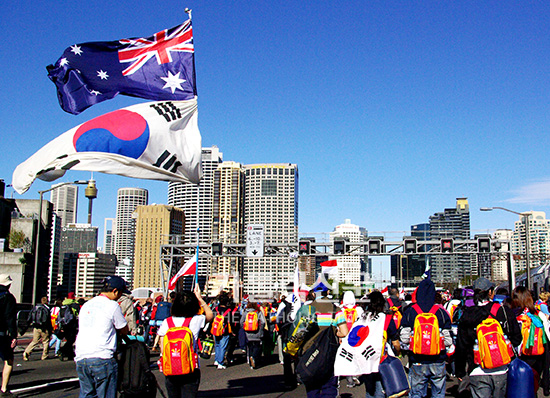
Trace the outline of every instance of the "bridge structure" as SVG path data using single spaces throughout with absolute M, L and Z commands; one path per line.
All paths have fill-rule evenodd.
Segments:
M 360 242 L 350 242 L 343 238 L 338 238 L 331 241 L 319 242 L 312 238 L 303 238 L 296 242 L 290 243 L 274 243 L 264 242 L 263 247 L 263 252 L 254 257 L 278 257 L 293 258 L 322 256 L 334 258 L 349 256 L 397 256 L 420 255 L 476 255 L 481 254 L 490 259 L 491 263 L 498 260 L 507 262 L 508 282 L 511 291 L 515 285 L 515 274 L 512 263 L 512 256 L 525 259 L 525 255 L 516 255 L 503 248 L 510 248 L 510 241 L 505 239 L 493 239 L 488 235 L 479 235 L 471 239 L 446 238 L 440 239 L 423 239 L 415 237 L 404 237 L 400 240 L 387 240 L 382 236 L 371 236 Z M 178 268 L 198 250 L 198 258 L 233 257 L 244 258 L 249 257 L 246 243 L 230 244 L 218 242 L 213 242 L 209 244 L 186 244 L 176 243 L 160 245 L 160 266 L 162 287 L 166 290 L 169 278 L 176 273 Z M 550 257 L 544 254 L 529 254 L 530 259 L 548 263 Z

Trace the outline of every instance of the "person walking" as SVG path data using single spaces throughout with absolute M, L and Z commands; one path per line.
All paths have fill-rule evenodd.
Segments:
M 541 383 L 543 388 L 544 395 L 549 395 L 550 391 L 550 375 L 549 368 L 548 353 L 550 337 L 547 333 L 549 326 L 548 318 L 543 313 L 535 308 L 532 294 L 525 286 L 518 286 L 513 290 L 512 297 L 512 307 L 517 316 L 516 319 L 520 322 L 521 328 L 522 340 L 519 352 L 519 358 L 528 364 L 534 372 L 534 382 L 535 396 Z
M 249 302 L 247 305 L 244 313 L 240 320 L 241 328 L 245 331 L 247 339 L 247 355 L 251 369 L 255 369 L 258 367 L 261 355 L 261 344 L 264 333 L 264 330 L 266 326 L 266 319 L 256 302 Z
M 215 317 L 211 328 L 211 332 L 214 338 L 215 361 L 214 365 L 217 365 L 217 369 L 226 369 L 228 364 L 227 359 L 227 351 L 230 338 L 233 333 L 232 326 L 232 300 L 226 292 L 221 292 L 218 296 L 218 304 Z
M 340 310 L 335 315 L 335 307 L 332 301 L 328 297 L 327 291 L 322 292 L 322 297 L 316 301 L 315 292 L 311 291 L 307 294 L 305 304 L 296 312 L 293 328 L 296 328 L 302 317 L 308 317 L 312 311 L 314 314 L 313 321 L 318 325 L 319 332 L 329 327 L 336 326 L 336 336 L 343 339 L 348 333 L 347 323 L 345 317 L 344 312 Z M 335 398 L 338 394 L 338 377 L 333 375 L 327 380 L 319 380 L 313 385 L 305 385 L 308 398 Z
M 65 359 L 72 360 L 74 359 L 74 345 L 78 330 L 78 317 L 80 309 L 80 306 L 76 300 L 74 292 L 69 292 L 65 300 L 63 300 L 58 319 L 58 324 L 62 335 L 65 339 L 65 344 L 60 349 L 60 360 L 64 361 Z
M 473 398 L 491 397 L 496 398 L 505 398 L 506 394 L 508 363 L 488 369 L 474 363 L 474 346 L 478 337 L 476 332 L 479 325 L 487 319 L 496 319 L 501 326 L 503 333 L 510 341 L 513 346 L 518 346 L 521 342 L 521 333 L 519 325 L 512 310 L 497 303 L 493 302 L 494 294 L 494 284 L 485 278 L 481 277 L 474 281 L 474 300 L 475 306 L 465 308 L 458 327 L 456 342 L 455 358 L 456 374 L 460 381 L 469 373 L 470 389 Z
M 2 379 L 0 393 L 0 397 L 16 397 L 18 396 L 7 389 L 13 368 L 14 360 L 14 349 L 17 343 L 16 308 L 16 299 L 9 291 L 12 281 L 10 275 L 6 274 L 0 274 L 0 359 L 2 359 L 4 364 L 2 371 Z
M 435 304 L 435 284 L 429 279 L 425 279 L 419 285 L 416 291 L 416 303 L 406 309 L 401 324 L 400 339 L 402 346 L 409 347 L 409 361 L 410 365 L 409 378 L 411 389 L 409 394 L 410 398 L 420 398 L 427 396 L 428 383 L 432 384 L 432 398 L 444 398 L 446 389 L 446 348 L 452 347 L 451 328 L 451 321 L 448 312 L 440 306 Z M 421 320 L 428 320 L 433 313 L 437 320 L 437 327 L 434 322 L 427 339 L 422 339 L 425 334 L 417 331 L 415 325 L 423 326 Z M 442 348 L 440 341 L 445 342 Z
M 59 316 L 60 309 L 62 305 L 62 299 L 57 299 L 54 306 L 51 309 L 51 316 L 52 328 L 53 330 L 49 345 L 50 348 L 55 345 L 55 352 L 54 350 L 55 357 L 58 357 L 59 355 L 60 346 L 62 341 L 62 336 L 60 331 L 58 328 L 58 324 L 57 320 Z
M 80 397 L 115 398 L 117 386 L 118 368 L 114 355 L 117 343 L 117 333 L 127 335 L 129 330 L 127 323 L 117 302 L 123 293 L 129 293 L 126 286 L 126 282 L 119 276 L 109 276 L 104 279 L 100 294 L 85 303 L 80 312 L 78 333 L 75 345 L 75 362 L 80 385 Z
M 136 322 L 137 314 L 134 305 L 133 297 L 128 293 L 123 293 L 117 301 L 125 318 L 127 322 L 129 330 L 129 334 L 133 336 L 137 336 L 137 327 Z
M 26 348 L 23 354 L 23 361 L 29 361 L 30 355 L 34 348 L 41 342 L 43 343 L 42 360 L 47 360 L 49 352 L 49 344 L 52 333 L 51 313 L 48 304 L 47 306 L 48 301 L 47 297 L 41 297 L 41 303 L 36 305 L 29 314 L 28 320 L 33 327 L 33 339 Z
M 173 327 L 182 327 L 187 320 L 187 324 L 193 335 L 194 339 L 194 349 L 196 353 L 198 348 L 197 341 L 200 332 L 208 322 L 212 320 L 214 316 L 210 308 L 200 295 L 200 290 L 196 284 L 194 292 L 188 291 L 183 291 L 176 294 L 172 303 L 171 310 L 171 316 L 163 321 L 159 328 L 157 333 L 161 339 L 161 357 L 168 354 L 163 352 L 165 344 L 166 335 L 169 329 L 169 321 L 173 323 Z M 165 384 L 167 393 L 169 398 L 182 398 L 180 397 L 192 398 L 196 397 L 199 388 L 201 376 L 200 368 L 200 364 L 192 373 L 186 374 L 165 376 Z M 204 314 L 198 315 L 202 307 Z

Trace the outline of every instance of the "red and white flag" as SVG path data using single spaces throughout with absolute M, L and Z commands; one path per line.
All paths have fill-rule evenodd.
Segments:
M 331 274 L 333 272 L 337 270 L 337 260 L 333 259 L 335 260 L 331 260 L 325 261 L 320 264 L 322 268 L 322 272 L 325 273 Z
M 177 280 L 182 276 L 187 275 L 195 275 L 197 268 L 197 253 L 187 261 L 183 267 L 181 267 L 179 271 L 170 279 L 168 289 L 173 290 L 175 289 Z
M 386 286 L 385 288 L 381 290 L 382 295 L 383 294 L 387 294 L 388 292 L 388 287 Z

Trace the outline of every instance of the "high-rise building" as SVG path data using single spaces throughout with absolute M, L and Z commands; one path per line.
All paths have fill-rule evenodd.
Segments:
M 430 236 L 432 240 L 447 238 L 470 239 L 470 221 L 469 206 L 467 198 L 456 198 L 456 208 L 448 208 L 429 217 L 430 232 Z M 429 260 L 432 273 L 432 279 L 437 283 L 455 283 L 462 280 L 465 276 L 470 276 L 474 273 L 477 274 L 477 267 L 472 265 L 472 259 L 470 254 L 458 254 L 435 255 L 430 255 Z
M 361 271 L 362 265 L 366 260 L 366 256 L 362 255 L 354 254 L 353 255 L 330 257 L 330 259 L 337 259 L 338 268 L 338 273 L 334 278 L 341 282 L 342 282 L 356 286 L 361 286 Z M 367 230 L 351 223 L 351 219 L 346 219 L 344 224 L 337 225 L 330 234 L 330 240 L 331 244 L 336 238 L 342 238 L 350 243 L 358 243 L 365 242 L 367 234 Z
M 492 260 L 491 275 L 491 280 L 495 282 L 502 282 L 508 280 L 509 277 L 508 272 L 508 255 L 504 256 L 497 256 L 493 262 Z M 497 251 L 505 253 L 510 251 L 510 242 L 512 238 L 512 231 L 508 229 L 499 229 L 494 232 L 493 237 L 496 240 L 502 240 L 509 241 L 502 243 Z
M 51 201 L 54 207 L 54 211 L 61 219 L 62 225 L 63 227 L 69 224 L 73 224 L 77 222 L 78 189 L 78 185 L 64 185 L 51 191 Z M 63 184 L 64 183 L 51 185 L 53 188 Z
M 76 274 L 74 290 L 76 296 L 90 298 L 94 297 L 100 290 L 103 285 L 102 282 L 104 278 L 115 273 L 117 262 L 116 256 L 100 253 L 92 252 L 90 253 L 84 253 L 74 254 L 70 256 L 71 260 L 76 262 Z
M 296 243 L 298 235 L 298 165 L 286 163 L 284 164 L 257 164 L 244 166 L 245 174 L 245 205 L 244 222 L 245 226 L 252 224 L 263 224 L 265 243 Z M 296 266 L 296 260 L 284 257 L 266 257 L 262 258 L 245 258 L 243 276 L 244 292 L 259 297 L 271 298 L 278 292 L 283 290 L 287 284 L 293 280 L 293 273 Z
M 243 216 L 244 194 L 244 173 L 241 165 L 235 162 L 227 161 L 219 165 L 214 174 L 213 205 L 212 242 L 218 242 L 224 244 L 237 244 L 243 242 L 244 224 Z M 237 280 L 242 276 L 242 258 L 236 257 L 213 257 L 212 262 L 211 275 L 237 275 Z
M 197 244 L 197 226 L 199 229 L 199 243 L 204 244 L 211 244 L 212 238 L 213 201 L 214 179 L 214 175 L 215 171 L 222 162 L 223 155 L 216 146 L 208 148 L 202 148 L 202 152 L 201 159 L 202 163 L 203 177 L 198 186 L 193 184 L 188 183 L 170 182 L 168 189 L 168 205 L 184 210 L 185 222 L 184 243 L 189 244 Z M 198 268 L 199 282 L 203 286 L 209 273 L 210 266 L 211 262 L 206 258 L 199 258 Z
M 511 245 L 513 253 L 519 255 L 518 259 L 515 263 L 516 271 L 524 270 L 526 266 L 525 256 L 526 252 L 526 225 L 525 223 L 526 217 L 529 221 L 528 228 L 530 265 L 531 269 L 547 263 L 548 256 L 550 255 L 550 220 L 546 220 L 546 213 L 541 211 L 531 211 L 523 213 L 529 215 L 528 217 L 520 216 L 519 220 L 515 222 Z
M 129 263 L 132 269 L 134 265 L 134 257 L 136 225 L 136 221 L 132 216 L 137 207 L 148 204 L 148 190 L 140 188 L 120 188 L 117 194 L 117 202 L 114 239 L 114 253 L 117 257 L 118 263 Z M 127 282 L 132 283 L 132 280 L 127 280 Z
M 60 269 L 63 269 L 60 266 L 61 263 L 59 254 L 60 250 L 62 227 L 62 222 L 60 217 L 54 212 L 52 216 L 51 246 L 50 253 L 50 265 L 48 281 L 48 298 L 50 302 L 58 297 L 57 291 L 59 278 Z
M 113 218 L 105 218 L 104 227 L 104 243 L 103 252 L 106 254 L 114 254 L 114 239 L 115 219 Z
M 421 280 L 426 268 L 426 254 L 417 254 L 407 253 L 399 256 L 391 256 L 390 261 L 391 276 L 394 277 L 400 287 L 399 282 L 402 277 L 404 287 L 416 287 Z M 430 239 L 430 224 L 426 223 L 421 224 L 416 224 L 411 226 L 411 232 L 410 236 L 418 241 L 425 241 Z M 424 247 L 423 250 L 429 251 L 430 247 Z
M 134 288 L 148 287 L 161 288 L 160 253 L 160 245 L 170 243 L 168 239 L 170 235 L 182 235 L 184 230 L 185 218 L 183 210 L 177 208 L 172 206 L 162 205 L 151 205 L 147 206 L 138 206 L 135 211 L 136 227 L 136 236 L 134 272 Z
M 74 292 L 76 284 L 76 276 L 77 270 L 75 261 L 70 261 L 69 258 L 72 254 L 77 259 L 79 253 L 95 253 L 97 250 L 98 227 L 94 227 L 89 224 L 70 224 L 62 228 L 61 233 L 61 241 L 59 251 L 60 268 L 58 278 L 58 295 L 64 296 L 69 292 Z

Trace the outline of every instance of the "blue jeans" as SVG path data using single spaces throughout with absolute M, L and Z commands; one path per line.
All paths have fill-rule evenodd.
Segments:
M 224 335 L 222 336 L 217 336 L 214 337 L 215 343 L 215 360 L 218 364 L 225 365 L 225 356 L 227 349 L 229 341 L 229 335 Z
M 117 378 L 118 367 L 115 359 L 88 358 L 80 360 L 76 362 L 76 368 L 80 384 L 80 391 L 79 398 L 116 398 Z
M 481 398 L 485 397 L 500 398 L 506 398 L 507 382 L 507 374 L 503 374 L 501 375 L 480 375 L 470 376 L 470 389 L 473 398 Z
M 412 364 L 409 373 L 409 381 L 411 388 L 409 395 L 409 398 L 421 398 L 427 396 L 428 382 L 430 382 L 432 387 L 432 398 L 445 398 L 446 382 L 446 373 L 445 362 L 441 363 L 421 364 Z

